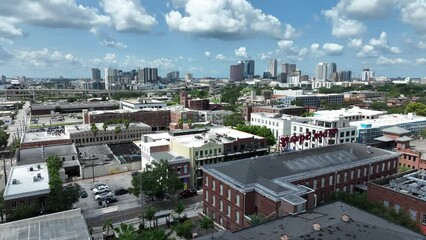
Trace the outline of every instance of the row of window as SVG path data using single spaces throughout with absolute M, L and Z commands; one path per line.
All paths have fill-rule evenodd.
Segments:
M 104 141 L 110 141 L 120 139 L 137 139 L 141 137 L 141 134 L 130 134 L 126 135 L 120 134 L 121 135 L 116 134 L 114 135 L 106 136 L 102 136 L 83 138 L 79 138 L 75 139 L 74 135 L 72 141 L 72 142 L 78 144 L 90 143 Z
M 232 218 L 231 214 L 232 210 L 231 206 L 228 203 L 227 207 L 226 216 L 230 219 L 234 221 L 235 221 L 236 224 L 240 224 L 240 214 L 241 214 L 236 208 L 235 212 L 235 215 L 233 219 Z M 223 211 L 223 203 L 221 199 L 220 202 L 219 210 L 221 213 L 225 213 Z M 219 224 L 222 226 L 224 226 L 223 219 L 219 214 Z M 216 212 L 214 211 L 211 212 L 212 219 L 217 219 L 216 216 Z M 208 208 L 205 208 L 206 214 L 209 215 Z
M 350 180 L 353 180 L 368 176 L 368 168 L 366 165 L 363 169 L 359 168 L 356 170 L 347 171 L 343 172 L 343 182 L 346 182 Z M 391 169 L 391 161 L 388 161 L 387 164 L 384 162 L 380 164 L 376 164 L 375 168 L 374 165 L 370 167 L 370 174 L 374 174 L 374 168 L 376 169 L 375 173 L 377 174 L 378 173 L 387 171 Z M 334 183 L 334 173 L 333 175 L 322 177 L 320 181 L 320 188 L 323 188 L 327 186 L 332 186 Z M 314 178 L 312 186 L 313 190 L 318 188 L 318 180 Z M 336 174 L 336 184 L 339 184 L 341 181 L 341 174 L 340 172 Z M 310 187 L 310 181 L 307 181 L 304 185 Z M 394 160 L 393 163 L 393 168 L 397 167 L 396 166 L 396 160 Z M 328 177 L 328 182 L 327 180 Z
M 271 126 L 279 126 L 279 123 L 277 122 L 273 122 L 272 120 L 272 123 L 269 119 L 269 124 L 268 124 L 268 120 L 260 119 L 254 119 L 252 116 L 251 121 L 251 122 L 255 122 L 264 124 Z
M 201 156 L 200 157 L 211 155 L 214 155 L 222 153 L 222 149 L 220 148 L 216 149 L 212 149 L 206 150 L 195 151 L 195 157 Z
M 410 219 L 414 221 L 417 221 L 417 210 L 413 209 L 410 208 L 408 212 L 409 214 Z M 423 213 L 420 220 L 421 220 L 421 223 L 426 225 L 426 213 Z M 394 209 L 396 213 L 399 213 L 401 208 L 399 204 L 394 204 Z M 386 208 L 389 208 L 390 204 L 391 203 L 387 200 L 384 200 L 383 203 Z
M 226 193 L 227 193 L 226 196 L 224 194 L 224 186 L 221 182 L 219 185 L 219 195 L 226 198 L 227 200 L 232 202 L 232 193 L 231 188 L 228 187 Z M 240 196 L 239 194 L 235 194 L 235 205 L 239 207 L 240 205 Z M 216 181 L 212 179 L 211 188 L 214 191 L 216 191 Z M 205 180 L 205 186 L 208 187 L 209 187 L 209 179 L 206 175 Z M 208 201 L 208 194 L 206 194 L 206 201 Z M 207 190 L 206 191 L 207 193 Z M 213 196 L 214 198 L 214 195 Z

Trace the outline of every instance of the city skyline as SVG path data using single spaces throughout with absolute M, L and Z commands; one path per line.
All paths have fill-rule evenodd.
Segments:
M 354 78 L 360 78 L 364 67 L 370 68 L 379 76 L 396 77 L 400 76 L 425 77 L 426 25 L 426 0 L 409 0 L 405 1 L 389 0 L 290 1 L 202 0 L 143 1 L 135 0 L 104 0 L 96 1 L 68 0 L 35 2 L 27 0 L 5 0 L 0 6 L 0 73 L 9 77 L 24 75 L 28 77 L 70 77 L 91 78 L 91 68 L 104 69 L 108 67 L 127 70 L 149 67 L 158 68 L 158 74 L 164 77 L 170 71 L 180 71 L 181 77 L 190 72 L 196 77 L 229 77 L 229 67 L 241 60 L 255 59 L 255 74 L 259 75 L 268 70 L 269 59 L 278 59 L 278 67 L 282 63 L 295 63 L 302 73 L 313 77 L 318 62 L 335 62 L 338 70 L 350 70 Z

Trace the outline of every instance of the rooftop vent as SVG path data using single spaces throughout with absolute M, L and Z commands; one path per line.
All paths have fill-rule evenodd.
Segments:
M 35 176 L 33 176 L 33 182 L 36 182 L 40 179 Z
M 371 154 L 373 152 L 371 150 L 371 146 L 367 146 L 367 153 Z
M 33 171 L 34 170 L 32 166 L 31 168 L 30 166 L 29 171 Z
M 12 182 L 12 184 L 18 184 L 18 180 L 17 179 L 13 179 Z
M 40 179 L 42 178 L 41 173 L 37 173 L 37 178 Z
M 315 223 L 313 224 L 313 228 L 316 232 L 317 231 L 321 230 L 321 225 L 319 223 Z
M 350 216 L 346 214 L 342 214 L 341 218 L 343 222 L 349 222 L 351 218 L 350 217 Z
M 350 148 L 349 153 L 352 154 L 353 154 L 353 148 Z
M 41 169 L 41 165 L 39 163 L 37 166 L 38 169 Z
M 289 237 L 285 234 L 283 234 L 280 236 L 280 240 L 289 240 Z

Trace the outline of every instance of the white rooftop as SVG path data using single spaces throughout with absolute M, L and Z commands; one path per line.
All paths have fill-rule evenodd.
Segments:
M 261 139 L 262 137 L 248 133 L 243 132 L 229 128 L 225 127 L 219 127 L 217 128 L 212 128 L 207 132 L 204 135 L 199 133 L 198 134 L 194 134 L 178 136 L 173 137 L 173 140 L 178 142 L 189 147 L 200 147 L 206 144 L 205 140 L 206 141 L 213 140 L 219 138 L 221 143 L 227 143 L 232 142 L 238 139 L 238 138 L 243 139 L 255 137 L 253 138 L 257 139 Z M 219 134 L 222 137 L 218 137 Z
M 251 113 L 251 116 L 261 117 L 263 118 L 274 119 L 291 120 L 296 118 L 303 119 L 304 119 L 303 117 L 299 117 L 285 114 L 271 113 L 257 112 L 259 113 Z
M 91 131 L 91 124 L 81 124 L 79 125 L 66 125 L 65 128 L 65 132 L 68 133 L 76 133 L 80 132 Z M 151 128 L 150 126 L 144 123 L 140 122 L 138 123 L 131 123 L 129 124 L 129 128 L 143 128 L 143 127 L 147 128 Z M 108 123 L 106 131 L 107 130 L 113 131 L 117 125 L 121 126 L 121 129 L 125 129 L 125 125 L 123 124 L 109 124 Z M 95 124 L 98 129 L 98 131 L 103 131 L 103 123 L 95 123 Z
M 355 126 L 360 129 L 361 128 L 368 128 L 365 126 L 371 124 L 371 128 L 377 128 L 389 126 L 393 126 L 406 123 L 411 123 L 415 122 L 426 121 L 426 117 L 418 116 L 412 113 L 408 113 L 407 115 L 399 114 L 392 114 L 380 116 L 379 118 L 375 119 L 371 119 L 360 121 L 354 122 L 350 122 L 350 126 Z
M 162 103 L 166 104 L 163 102 L 158 100 L 152 99 L 125 99 L 127 100 L 122 100 L 122 102 L 124 102 L 132 104 L 149 104 L 158 103 L 158 104 Z
M 167 132 L 157 132 L 159 133 L 145 134 L 142 136 L 145 137 L 149 138 L 154 141 L 163 140 L 161 139 L 170 140 L 172 136 Z
M 363 109 L 358 107 L 353 107 L 349 109 L 345 108 L 344 108 L 337 110 L 321 110 L 314 113 L 314 116 L 338 117 L 341 115 L 346 116 L 354 116 L 358 115 L 363 116 L 373 116 L 386 114 L 386 111 L 379 111 L 367 109 Z
M 50 193 L 48 172 L 46 163 L 37 163 L 39 164 L 34 164 L 18 166 L 13 167 L 11 170 L 6 187 L 4 193 L 4 199 L 8 200 L 30 196 L 37 195 L 46 194 Z M 37 177 L 38 173 L 42 174 L 41 175 L 41 179 Z M 32 166 L 33 171 L 29 171 Z M 38 165 L 41 165 L 39 170 Z
M 42 131 L 44 132 L 28 132 L 24 134 L 21 142 L 23 143 L 36 142 L 42 141 L 57 140 L 62 140 L 69 139 L 69 138 L 66 134 L 62 133 L 47 133 L 47 131 Z
M 155 108 L 146 108 L 142 109 L 131 109 L 127 110 L 125 109 L 107 110 L 100 110 L 90 111 L 88 112 L 92 115 L 97 115 L 109 113 L 128 113 L 152 111 L 165 111 L 165 109 L 159 108 L 161 109 Z

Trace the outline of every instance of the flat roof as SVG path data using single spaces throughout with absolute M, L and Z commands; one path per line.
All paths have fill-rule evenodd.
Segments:
M 213 239 L 220 240 L 252 240 L 256 239 L 269 240 L 277 240 L 283 235 L 287 235 L 289 239 L 324 239 L 328 240 L 349 239 L 365 239 L 386 240 L 391 239 L 412 240 L 425 239 L 425 236 L 398 225 L 392 223 L 386 220 L 342 202 L 337 202 L 324 205 L 304 213 L 296 215 L 291 215 L 274 220 L 235 232 L 228 231 L 228 230 L 215 233 Z M 342 214 L 347 214 L 350 218 L 350 222 L 342 222 Z M 313 224 L 319 223 L 322 230 L 317 231 L 313 229 Z M 210 239 L 211 235 L 207 235 L 199 239 Z
M 256 105 L 258 106 L 253 106 L 253 107 L 266 109 L 277 110 L 294 109 L 304 109 L 304 107 L 298 106 L 285 106 L 281 107 L 266 105 Z
M 382 129 L 381 131 L 385 133 L 397 134 L 399 135 L 406 134 L 410 133 L 410 131 L 406 129 L 396 126 L 393 126 L 393 127 Z
M 90 240 L 91 238 L 90 234 L 89 234 L 87 225 L 79 209 L 74 209 L 72 210 L 66 211 L 29 218 L 23 220 L 0 224 L 0 240 L 77 240 Z
M 231 128 L 225 127 L 214 127 L 216 128 L 211 128 L 205 133 L 192 134 L 175 136 L 171 139 L 189 147 L 199 147 L 204 145 L 208 141 L 226 143 L 232 142 L 237 140 L 238 138 L 243 139 L 249 138 L 262 139 L 262 137 L 248 133 L 236 130 Z
M 278 198 L 283 196 L 282 192 L 274 190 L 273 186 L 278 184 L 277 189 L 280 187 L 291 188 L 291 182 L 323 174 L 326 172 L 334 172 L 399 156 L 397 153 L 356 143 L 346 143 L 344 144 L 334 145 L 281 154 L 275 154 L 209 165 L 202 166 L 202 169 L 208 173 L 239 188 L 243 191 L 263 186 L 270 191 L 270 198 Z
M 60 106 L 62 108 L 68 109 L 72 108 L 76 108 L 76 109 L 80 108 L 101 107 L 106 106 L 111 107 L 115 105 L 118 105 L 118 102 L 114 101 L 94 101 L 92 102 L 71 102 L 73 103 L 67 102 L 44 102 L 41 104 L 32 104 L 31 106 L 31 110 L 46 110 L 51 109 L 53 110 L 56 106 Z
M 11 170 L 6 187 L 4 193 L 4 199 L 8 200 L 30 196 L 37 195 L 46 194 L 50 193 L 48 172 L 46 163 L 39 163 L 37 164 L 26 165 L 18 166 L 14 166 Z M 40 172 L 41 178 L 36 177 Z M 32 166 L 33 171 L 29 171 Z M 34 176 L 37 179 L 34 182 Z M 41 165 L 39 170 L 38 165 Z
M 19 156 L 17 164 L 20 165 L 34 164 L 42 162 L 44 162 L 47 157 L 51 155 L 56 155 L 60 156 L 67 155 L 77 155 L 77 151 L 75 146 L 73 145 L 75 144 L 64 144 L 62 145 L 55 145 L 39 147 L 24 149 L 19 149 Z
M 93 160 L 94 165 L 102 165 L 106 163 L 104 162 L 109 162 L 114 160 L 115 158 L 112 152 L 109 147 L 105 144 L 102 144 L 98 145 L 93 145 L 81 147 L 78 148 L 79 156 L 79 160 L 82 165 L 91 165 L 91 161 Z
M 376 119 L 371 119 L 353 122 L 349 122 L 351 126 L 355 126 L 359 129 L 368 128 L 377 128 L 389 126 L 393 126 L 406 123 L 410 123 L 417 122 L 426 121 L 426 117 L 418 116 L 417 116 L 413 114 L 409 115 L 397 114 L 387 114 L 389 115 L 384 115 L 380 116 Z
M 131 109 L 125 110 L 127 109 L 106 110 L 101 110 L 89 111 L 89 114 L 92 115 L 111 114 L 119 114 L 130 113 L 143 112 L 162 111 L 171 111 L 166 109 L 160 108 L 144 108 L 142 109 Z
M 69 139 L 69 136 L 63 133 L 49 133 L 46 131 L 43 131 L 39 132 L 28 132 L 24 133 L 21 143 L 27 143 L 45 141 L 60 140 L 64 140 Z
M 344 108 L 337 110 L 321 110 L 314 113 L 314 116 L 320 116 L 335 117 L 339 117 L 340 115 L 347 116 L 355 116 L 359 115 L 366 116 L 371 116 L 382 115 L 388 113 L 385 111 L 379 111 L 367 109 L 365 109 L 357 107 L 354 107 L 350 108 Z
M 159 104 L 161 103 L 165 105 L 165 104 L 167 104 L 162 101 L 153 99 L 142 99 L 141 98 L 142 102 L 138 99 L 128 99 L 124 100 L 121 100 L 121 102 L 123 102 L 131 104 Z
M 294 116 L 285 114 L 274 113 L 270 113 L 258 112 L 256 113 L 251 113 L 251 116 L 258 116 L 263 118 L 274 119 L 291 120 L 298 119 L 302 120 L 303 119 L 307 119 L 303 117 Z
M 107 145 L 111 151 L 117 158 L 122 164 L 130 162 L 134 162 L 141 161 L 141 151 L 139 147 L 132 142 L 127 142 L 129 143 L 125 143 L 109 144 Z
M 74 125 L 66 125 L 64 130 L 68 133 L 77 133 L 82 132 L 91 131 L 91 124 L 78 124 Z M 148 125 L 144 123 L 140 122 L 136 123 L 131 123 L 129 124 L 129 128 L 147 128 L 151 129 L 152 128 Z M 115 131 L 115 127 L 118 125 L 119 126 L 123 129 L 125 129 L 125 125 L 123 124 L 108 124 L 106 130 L 111 131 Z M 103 131 L 103 123 L 95 123 L 95 124 L 99 131 Z

